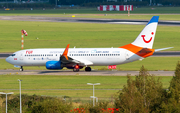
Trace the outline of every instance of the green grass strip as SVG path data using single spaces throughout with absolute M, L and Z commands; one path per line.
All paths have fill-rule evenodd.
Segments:
M 70 44 L 70 48 L 74 48 L 74 46 L 77 48 L 102 48 L 119 47 L 133 42 L 145 26 L 146 25 L 133 25 L 111 24 L 88 23 L 71 23 L 59 22 L 61 23 L 55 22 L 40 22 L 18 21 L 4 21 L 0 20 L 0 31 L 1 35 L 0 40 L 0 52 L 13 52 L 17 51 L 21 49 L 21 29 L 25 29 L 29 35 L 24 38 L 24 49 L 35 48 L 65 48 L 67 44 Z M 180 27 L 176 26 L 158 26 L 153 48 L 157 49 L 167 47 L 175 47 L 167 51 L 176 51 L 180 50 L 179 41 L 180 32 Z
M 19 94 L 19 84 L 18 79 L 22 79 L 22 92 L 23 94 L 34 95 L 32 94 L 41 95 L 58 96 L 62 96 L 64 95 L 72 97 L 87 97 L 92 96 L 92 86 L 86 84 L 89 83 L 101 83 L 101 85 L 95 86 L 96 91 L 95 92 L 96 96 L 101 97 L 110 97 L 115 94 L 118 90 L 106 90 L 109 89 L 122 89 L 124 85 L 126 85 L 127 80 L 127 76 L 64 76 L 44 75 L 40 76 L 36 75 L 0 75 L 0 89 L 5 89 L 0 92 L 6 92 L 10 91 L 11 92 L 15 92 L 15 94 Z M 172 76 L 164 76 L 166 77 L 160 76 L 161 80 L 163 84 L 163 88 L 168 88 L 169 84 L 170 79 L 171 81 Z M 52 90 L 54 89 L 91 89 L 89 90 Z M 97 90 L 99 89 L 106 89 L 104 90 Z M 16 90 L 10 90 L 11 89 L 18 89 Z M 47 89 L 53 89 L 51 90 L 45 90 Z M 41 89 L 42 90 L 37 90 L 37 89 Z M 10 89 L 8 90 L 4 90 L 6 89 Z

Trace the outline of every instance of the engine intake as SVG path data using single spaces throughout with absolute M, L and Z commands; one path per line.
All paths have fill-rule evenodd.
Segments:
M 61 67 L 61 62 L 59 61 L 49 61 L 47 62 L 46 63 L 46 68 L 49 69 L 63 69 L 62 65 Z

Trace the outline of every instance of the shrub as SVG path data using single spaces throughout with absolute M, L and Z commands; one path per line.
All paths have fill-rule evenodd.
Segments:
M 32 96 L 26 95 L 22 95 L 22 111 L 24 112 L 41 113 L 43 112 L 48 113 L 52 112 L 53 113 L 65 113 L 69 112 L 72 108 L 72 104 L 70 103 L 66 103 L 61 99 L 54 97 L 49 97 L 33 95 Z M 8 111 L 17 111 L 19 112 L 20 105 L 19 96 L 15 96 L 13 99 L 9 100 L 8 101 Z

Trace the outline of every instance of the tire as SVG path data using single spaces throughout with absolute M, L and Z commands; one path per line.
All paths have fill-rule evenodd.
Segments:
M 74 68 L 73 71 L 75 72 L 79 72 L 79 69 Z
M 23 71 L 23 68 L 20 68 L 19 71 Z
M 90 72 L 91 71 L 91 67 L 86 67 L 85 70 L 86 72 Z
M 19 71 L 23 71 L 23 67 L 21 65 L 21 69 L 20 67 Z

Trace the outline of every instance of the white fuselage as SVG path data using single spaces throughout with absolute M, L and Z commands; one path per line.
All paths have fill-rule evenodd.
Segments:
M 79 61 L 85 62 L 86 63 L 81 65 L 83 66 L 99 66 L 116 65 L 131 62 L 143 58 L 135 54 L 128 50 L 121 48 L 69 48 L 69 52 L 68 52 L 67 56 L 78 61 Z M 60 56 L 63 54 L 64 50 L 64 48 L 62 49 L 33 49 L 21 50 L 17 52 L 13 53 L 14 54 L 10 56 L 5 60 L 8 62 L 14 65 L 21 66 L 45 66 L 47 61 L 58 61 L 60 60 Z

